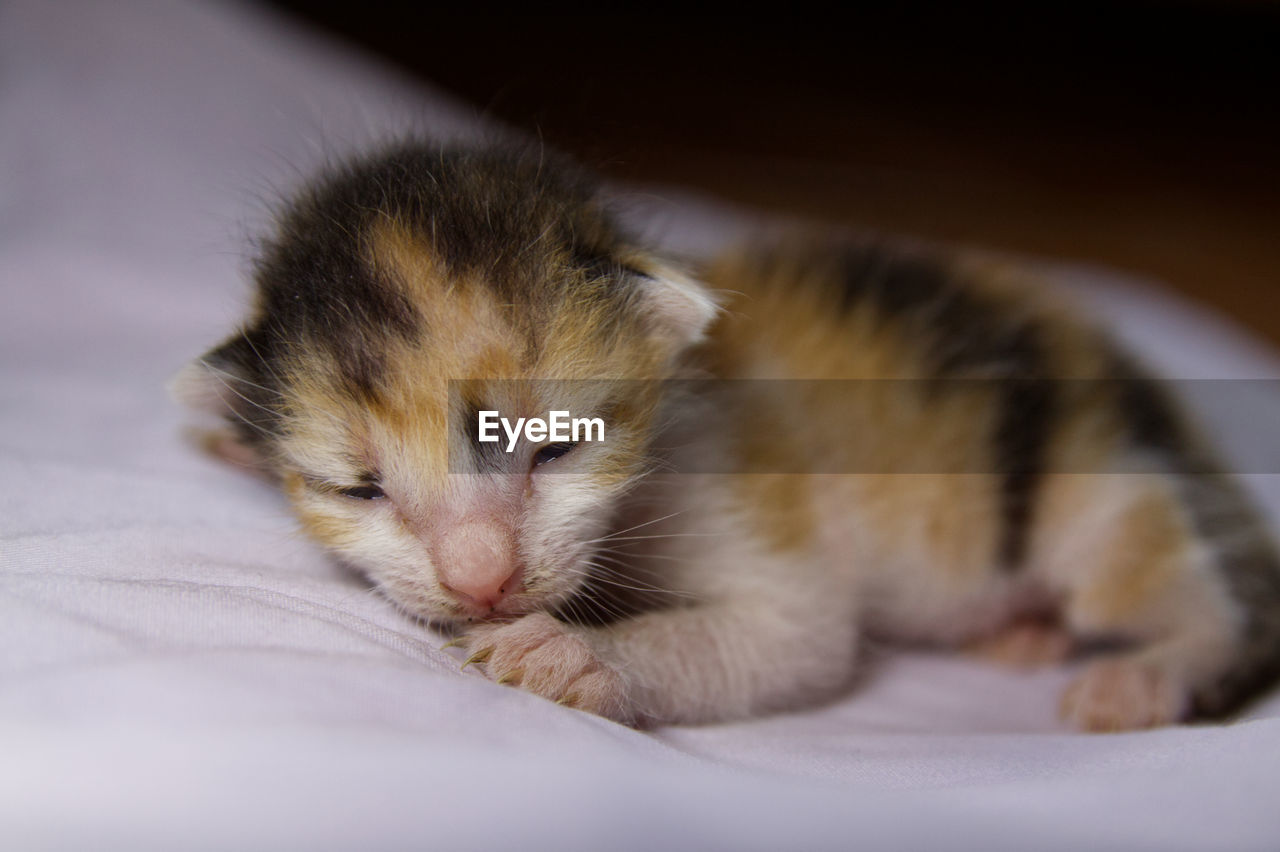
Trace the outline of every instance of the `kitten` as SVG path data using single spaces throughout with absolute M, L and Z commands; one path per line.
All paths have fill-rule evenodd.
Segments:
M 1117 347 L 1008 270 L 981 261 L 827 235 L 778 240 L 725 255 L 698 282 L 614 224 L 593 183 L 570 165 L 518 150 L 453 148 L 407 142 L 325 173 L 286 207 L 256 263 L 257 301 L 241 330 L 183 371 L 174 386 L 180 399 L 225 415 L 231 430 L 221 448 L 276 475 L 307 532 L 367 575 L 403 609 L 453 631 L 491 678 L 628 724 L 709 722 L 801 707 L 839 695 L 852 680 L 862 635 L 965 646 L 1020 663 L 1057 660 L 1096 637 L 1127 642 L 1121 652 L 1092 660 L 1062 698 L 1063 717 L 1084 730 L 1137 728 L 1232 712 L 1280 671 L 1280 562 L 1260 522 L 1162 393 Z M 491 410 L 515 421 L 557 410 L 603 421 L 605 441 L 478 441 L 477 415 Z

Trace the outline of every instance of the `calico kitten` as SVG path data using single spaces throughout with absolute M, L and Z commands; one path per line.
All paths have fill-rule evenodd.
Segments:
M 324 174 L 287 206 L 256 264 L 257 302 L 240 331 L 186 369 L 174 386 L 182 399 L 225 415 L 231 430 L 221 447 L 276 474 L 307 532 L 364 572 L 400 607 L 452 630 L 493 679 L 627 723 L 707 722 L 805 706 L 841 693 L 855 672 L 861 635 L 981 647 L 990 654 L 1020 662 L 1059 660 L 1088 639 L 1123 640 L 1122 652 L 1093 659 L 1062 699 L 1063 717 L 1085 730 L 1136 728 L 1231 712 L 1280 671 L 1280 561 L 1258 519 L 1163 394 L 1118 348 L 1010 271 L 986 262 L 828 235 L 776 241 L 728 254 L 696 281 L 616 225 L 591 182 L 569 165 L 512 149 L 440 148 L 407 142 Z M 539 417 L 556 409 L 603 420 L 606 441 L 518 441 L 513 451 L 477 440 L 478 413 Z

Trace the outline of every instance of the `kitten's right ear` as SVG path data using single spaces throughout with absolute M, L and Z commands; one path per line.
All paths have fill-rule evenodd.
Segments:
M 641 288 L 645 310 L 651 315 L 656 328 L 673 340 L 680 349 L 702 342 L 708 328 L 720 312 L 720 308 L 710 291 L 686 271 L 672 264 L 652 261 L 642 272 Z

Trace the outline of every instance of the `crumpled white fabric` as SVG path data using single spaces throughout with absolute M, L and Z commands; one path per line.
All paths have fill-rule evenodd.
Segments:
M 248 298 L 241 259 L 271 200 L 319 162 L 393 130 L 415 127 L 445 138 L 482 135 L 474 111 L 263 12 L 235 5 L 145 0 L 16 0 L 0 10 L 0 683 L 0 847 L 7 849 L 851 849 L 1280 849 L 1280 698 L 1261 702 L 1241 722 L 1110 736 L 1074 735 L 1054 720 L 1065 669 L 1021 675 L 942 655 L 876 651 L 864 687 L 831 707 L 737 724 L 638 733 L 458 671 L 458 657 L 296 533 L 279 495 L 268 486 L 203 456 L 182 439 L 185 415 L 166 399 L 164 380 L 232 327 Z M 1280 377 L 1274 356 L 1213 317 L 1097 271 L 1057 268 L 1055 280 L 1089 300 L 1171 376 L 1213 378 Z M 677 193 L 651 189 L 627 202 L 632 217 L 677 249 L 703 252 L 751 227 L 751 216 Z M 1253 453 L 1271 448 L 1279 400 L 1263 393 L 1250 413 L 1206 411 L 1216 431 Z M 1248 478 L 1270 512 L 1280 507 L 1276 476 Z

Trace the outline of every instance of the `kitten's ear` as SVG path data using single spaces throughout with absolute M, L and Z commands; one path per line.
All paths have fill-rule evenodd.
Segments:
M 226 421 L 216 428 L 192 428 L 191 435 L 206 451 L 237 466 L 250 468 L 265 475 L 269 473 L 270 466 L 258 449 L 245 439 L 243 430 L 233 427 L 236 422 L 251 424 L 251 407 L 255 405 L 252 389 L 259 386 L 248 377 L 246 364 L 251 363 L 245 356 L 253 353 L 242 335 L 233 338 L 183 367 L 169 382 L 168 389 L 172 398 L 191 409 L 216 416 Z
M 245 374 L 242 354 L 243 336 L 236 336 L 184 366 L 167 384 L 171 397 L 181 404 L 194 410 L 223 417 L 235 417 L 243 396 L 239 386 L 250 380 Z
M 646 265 L 639 281 L 644 309 L 649 312 L 657 327 L 670 335 L 680 349 L 703 341 L 707 330 L 720 311 L 720 307 L 708 289 L 691 275 L 676 266 L 660 262 Z

